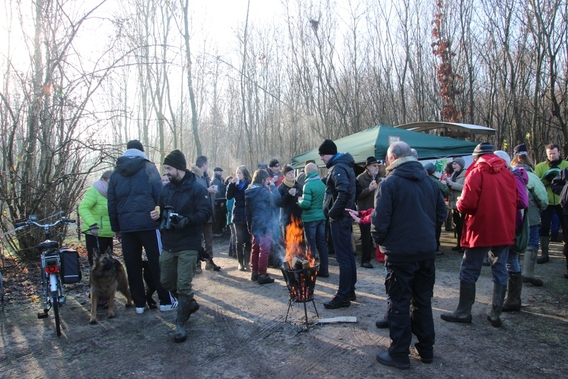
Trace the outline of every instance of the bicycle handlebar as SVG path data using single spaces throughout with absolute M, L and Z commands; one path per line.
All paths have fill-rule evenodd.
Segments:
M 60 219 L 53 223 L 49 224 L 41 224 L 35 221 L 30 217 L 27 221 L 15 223 L 15 227 L 18 228 L 25 226 L 32 225 L 45 229 L 46 228 L 50 228 L 55 226 L 61 223 L 71 224 L 76 222 L 76 220 L 70 219 L 65 217 L 61 217 Z

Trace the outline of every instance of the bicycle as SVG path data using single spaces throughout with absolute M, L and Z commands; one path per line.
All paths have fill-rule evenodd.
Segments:
M 59 243 L 50 239 L 51 235 L 50 229 L 62 223 L 67 224 L 75 223 L 75 220 L 63 217 L 51 224 L 41 224 L 37 222 L 37 216 L 29 216 L 28 220 L 23 222 L 17 223 L 15 225 L 17 229 L 33 225 L 43 229 L 45 234 L 45 240 L 36 246 L 41 255 L 41 268 L 42 290 L 45 301 L 45 308 L 37 315 L 39 319 L 47 318 L 52 308 L 55 320 L 57 336 L 61 336 L 61 322 L 59 309 L 65 302 L 66 298 L 64 292 L 63 284 L 60 273 L 62 266 L 61 253 L 63 249 L 59 249 Z

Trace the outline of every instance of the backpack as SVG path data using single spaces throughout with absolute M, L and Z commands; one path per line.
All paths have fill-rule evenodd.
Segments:
M 523 222 L 521 228 L 516 233 L 513 246 L 511 248 L 513 251 L 521 253 L 527 249 L 528 245 L 529 238 L 530 232 L 530 226 L 528 214 L 527 210 L 523 210 Z

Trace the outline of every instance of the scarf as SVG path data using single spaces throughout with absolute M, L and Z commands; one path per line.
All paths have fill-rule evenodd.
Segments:
M 559 159 L 554 161 L 550 161 L 549 159 L 546 160 L 548 165 L 550 168 L 554 168 L 558 167 L 558 166 L 562 161 L 563 160 L 562 157 L 559 157 Z
M 290 180 L 286 178 L 283 181 L 283 182 L 287 187 L 292 188 L 293 188 L 296 182 L 295 180 Z
M 98 190 L 101 195 L 106 198 L 107 198 L 108 186 L 107 182 L 104 181 L 100 179 L 93 183 L 93 187 L 97 190 Z

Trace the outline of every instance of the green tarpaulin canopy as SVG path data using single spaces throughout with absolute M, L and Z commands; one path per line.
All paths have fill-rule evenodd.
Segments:
M 382 160 L 385 158 L 388 147 L 392 142 L 403 141 L 407 143 L 413 148 L 417 150 L 420 159 L 432 159 L 444 157 L 449 157 L 471 155 L 477 143 L 406 130 L 383 125 L 379 125 L 334 141 L 338 148 L 338 152 L 348 152 L 353 156 L 356 163 L 361 163 L 365 162 L 367 157 L 373 156 L 377 159 Z M 319 156 L 317 146 L 315 149 L 299 155 L 292 158 L 292 166 L 295 168 L 302 168 L 307 160 L 314 160 L 318 166 L 324 167 L 324 165 Z

